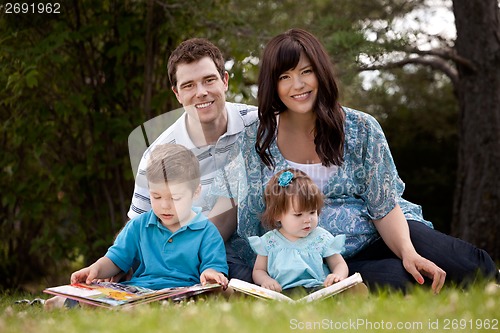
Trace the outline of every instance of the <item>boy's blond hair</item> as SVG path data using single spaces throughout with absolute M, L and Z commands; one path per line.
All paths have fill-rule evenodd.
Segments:
M 200 171 L 199 162 L 195 155 L 190 150 L 179 144 L 163 144 L 155 147 L 151 153 L 146 171 L 146 177 L 148 182 L 155 183 L 167 182 L 176 183 L 189 183 L 189 185 L 194 192 L 198 187 L 200 183 Z

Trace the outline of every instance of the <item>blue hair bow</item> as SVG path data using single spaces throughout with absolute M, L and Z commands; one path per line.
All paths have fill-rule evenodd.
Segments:
M 278 185 L 282 187 L 286 187 L 292 182 L 293 178 L 293 173 L 289 171 L 285 171 L 279 176 L 278 181 Z

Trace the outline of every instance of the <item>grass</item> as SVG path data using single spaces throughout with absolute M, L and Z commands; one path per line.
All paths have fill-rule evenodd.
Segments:
M 83 333 L 96 332 L 235 332 L 243 333 L 266 332 L 278 333 L 291 331 L 386 332 L 500 332 L 500 288 L 493 284 L 478 284 L 466 291 L 446 286 L 439 295 L 433 295 L 427 288 L 415 288 L 411 294 L 404 296 L 398 293 L 380 292 L 366 297 L 344 293 L 320 302 L 304 304 L 292 304 L 266 301 L 247 297 L 227 300 L 222 297 L 215 297 L 177 304 L 162 304 L 158 303 L 141 305 L 128 310 L 116 311 L 101 309 L 80 308 L 69 310 L 64 309 L 47 312 L 40 306 L 13 304 L 18 299 L 23 298 L 27 295 L 3 295 L 0 299 L 0 332 L 35 332 L 39 333 L 50 332 L 79 332 Z M 33 298 L 41 295 L 29 295 Z M 49 298 L 46 294 L 41 298 Z

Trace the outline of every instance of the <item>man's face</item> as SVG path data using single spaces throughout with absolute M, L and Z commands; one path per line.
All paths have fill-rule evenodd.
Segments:
M 177 77 L 177 85 L 172 88 L 178 100 L 184 107 L 189 116 L 199 120 L 203 124 L 207 124 L 215 122 L 225 115 L 225 94 L 228 88 L 228 73 L 224 72 L 224 77 L 221 77 L 212 59 L 208 57 L 205 57 L 193 63 L 182 63 L 177 66 L 176 79 Z

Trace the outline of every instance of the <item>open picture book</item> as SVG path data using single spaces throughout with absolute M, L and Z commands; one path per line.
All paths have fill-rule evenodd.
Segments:
M 229 287 L 233 287 L 234 291 L 239 292 L 259 298 L 273 300 L 291 302 L 310 302 L 324 299 L 342 292 L 362 282 L 361 274 L 356 273 L 328 287 L 322 288 L 303 297 L 295 300 L 279 292 L 267 289 L 257 285 L 233 278 L 229 283 Z
M 88 304 L 113 309 L 123 308 L 155 301 L 169 299 L 174 301 L 178 301 L 186 298 L 209 292 L 220 291 L 222 287 L 218 284 L 195 285 L 186 287 L 178 287 L 155 290 L 131 285 L 109 282 L 97 282 L 90 284 L 79 283 L 48 288 L 43 291 L 46 293 L 64 297 Z

